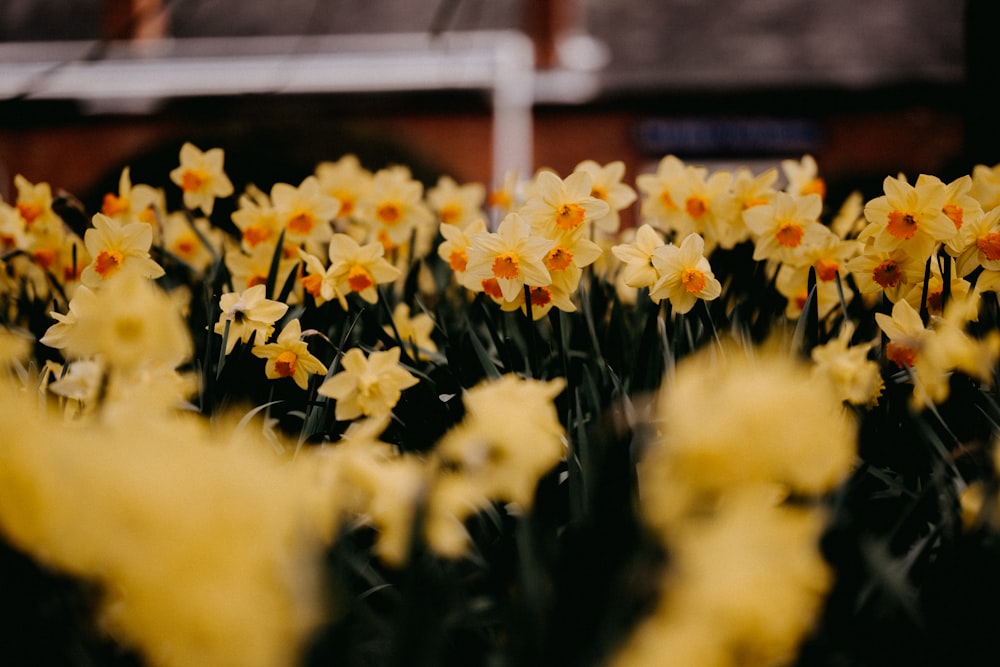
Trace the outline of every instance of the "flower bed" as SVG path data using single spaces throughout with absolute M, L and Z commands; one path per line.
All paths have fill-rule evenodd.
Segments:
M 494 190 L 448 178 L 421 184 L 405 166 L 365 167 L 352 154 L 321 164 L 297 185 L 280 182 L 267 191 L 228 179 L 222 150 L 185 145 L 163 184 L 133 183 L 128 168 L 98 212 L 18 175 L 16 201 L 0 204 L 3 399 L 0 403 L 0 573 L 7 624 L 0 649 L 12 664 L 278 665 L 363 664 L 854 665 L 959 661 L 984 647 L 988 615 L 972 611 L 995 600 L 997 369 L 1000 254 L 1000 168 L 982 166 L 948 184 L 931 175 L 885 178 L 883 196 L 830 201 L 811 156 L 765 171 L 710 171 L 669 156 L 629 185 L 622 163 L 583 162 L 570 173 L 512 174 Z M 637 205 L 639 226 L 622 229 L 618 213 Z M 234 213 L 220 216 L 215 202 L 235 197 Z

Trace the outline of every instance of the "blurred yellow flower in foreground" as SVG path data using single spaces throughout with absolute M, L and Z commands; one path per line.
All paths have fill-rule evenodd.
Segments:
M 63 349 L 69 358 L 85 358 L 101 356 L 111 368 L 128 371 L 159 364 L 172 370 L 188 359 L 192 351 L 190 334 L 177 304 L 153 281 L 134 273 L 125 273 L 109 281 L 98 290 L 79 288 L 71 301 L 66 315 L 53 314 L 57 321 L 40 341 L 46 345 Z
M 222 424 L 213 432 L 207 420 L 146 410 L 145 402 L 101 416 L 100 428 L 67 423 L 39 408 L 38 400 L 0 384 L 0 488 L 0 529 L 8 540 L 50 568 L 98 583 L 102 592 L 100 626 L 121 642 L 139 649 L 149 665 L 160 667 L 269 667 L 296 663 L 304 639 L 323 617 L 320 552 L 334 526 L 320 526 L 320 517 L 330 517 L 331 496 L 315 483 L 316 460 L 306 454 L 292 462 L 277 460 L 249 429 L 238 431 Z
M 664 656 L 670 656 L 670 664 L 721 667 L 769 667 L 794 663 L 799 644 L 813 626 L 833 577 L 817 546 L 824 523 L 823 515 L 809 510 L 776 506 L 764 497 L 747 497 L 724 507 L 710 519 L 690 528 L 684 539 L 671 542 L 671 562 L 663 584 L 665 594 L 651 615 L 639 625 L 612 663 L 616 667 L 640 667 L 664 664 Z
M 512 503 L 515 510 L 524 511 L 531 507 L 539 480 L 556 466 L 566 455 L 565 435 L 553 402 L 566 386 L 563 378 L 544 381 L 525 379 L 512 373 L 495 380 L 482 382 L 466 392 L 463 399 L 467 412 L 461 423 L 446 433 L 435 448 L 435 455 L 441 464 L 429 498 L 426 533 L 429 544 L 441 555 L 455 557 L 464 554 L 468 537 L 462 524 L 466 519 L 493 502 Z
M 764 485 L 810 496 L 830 492 L 847 474 L 856 461 L 855 424 L 831 386 L 813 381 L 808 364 L 800 363 L 780 351 L 759 350 L 753 359 L 736 347 L 726 347 L 726 357 L 703 353 L 683 360 L 657 400 L 664 433 L 640 465 L 640 480 L 647 517 L 655 525 L 671 526 L 672 518 L 706 504 L 710 506 L 736 488 Z
M 343 370 L 327 379 L 318 389 L 319 394 L 336 400 L 335 415 L 336 419 L 342 421 L 354 419 L 360 416 L 379 416 L 388 414 L 400 399 L 402 391 L 417 384 L 419 380 L 399 364 L 401 348 L 393 347 L 386 351 L 376 351 L 366 358 L 361 348 L 353 348 L 344 353 L 341 363 Z
M 849 344 L 855 327 L 845 322 L 838 336 L 825 344 L 814 347 L 810 354 L 815 364 L 813 371 L 814 377 L 823 378 L 830 382 L 841 399 L 857 406 L 871 406 L 876 404 L 883 389 L 883 383 L 879 366 L 875 361 L 869 359 L 869 353 L 878 340 L 854 345 Z
M 639 465 L 639 489 L 642 515 L 670 553 L 657 606 L 624 645 L 613 664 L 620 667 L 659 665 L 666 654 L 679 665 L 765 666 L 791 662 L 805 633 L 813 626 L 833 576 L 817 547 L 827 517 L 820 505 L 785 503 L 788 494 L 815 498 L 830 491 L 845 479 L 856 458 L 856 428 L 831 384 L 814 382 L 806 365 L 779 352 L 762 350 L 754 360 L 734 346 L 722 352 L 711 350 L 683 360 L 657 401 L 662 431 Z

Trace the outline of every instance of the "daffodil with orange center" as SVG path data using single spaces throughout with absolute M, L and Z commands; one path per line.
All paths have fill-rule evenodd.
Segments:
M 564 180 L 552 171 L 542 170 L 537 173 L 534 180 L 535 194 L 526 201 L 519 211 L 535 233 L 548 237 L 583 226 L 589 231 L 593 222 L 607 215 L 610 208 L 608 203 L 591 195 L 592 183 L 590 173 L 578 171 L 571 174 Z
M 735 219 L 739 217 L 741 210 L 733 194 L 731 185 L 732 175 L 727 171 L 717 171 L 710 174 L 707 170 L 688 169 L 686 178 L 679 182 L 673 193 L 677 197 L 678 211 L 674 216 L 672 224 L 677 231 L 676 238 L 681 239 L 691 233 L 698 233 L 704 240 L 709 251 L 717 246 L 723 234 L 730 236 Z
M 471 236 L 466 273 L 470 285 L 494 278 L 504 301 L 514 301 L 525 285 L 546 286 L 552 281 L 544 260 L 554 244 L 551 240 L 533 233 L 530 225 L 517 213 L 510 213 L 501 222 L 496 233 L 481 232 Z
M 418 384 L 419 380 L 399 364 L 401 348 L 394 347 L 384 351 L 374 351 L 367 358 L 361 348 L 350 348 L 341 358 L 341 371 L 324 381 L 318 390 L 319 394 L 336 400 L 335 416 L 338 421 L 352 420 L 362 416 L 368 417 L 388 415 L 398 402 L 404 390 Z
M 802 313 L 809 296 L 809 284 L 808 279 L 810 266 L 796 267 L 781 263 L 775 277 L 775 289 L 787 299 L 785 313 L 786 317 L 792 320 L 797 319 Z M 836 281 L 837 271 L 833 270 L 831 279 L 827 280 L 820 279 L 817 270 L 816 295 L 816 301 L 819 317 L 823 318 L 833 309 L 840 306 L 840 297 L 842 288 L 845 303 L 850 303 L 853 298 L 853 292 L 844 285 L 839 289 Z
M 14 184 L 17 191 L 17 195 L 14 208 L 22 221 L 26 230 L 30 231 L 35 230 L 45 232 L 50 231 L 63 225 L 62 221 L 52 208 L 53 200 L 50 184 L 44 182 L 32 183 L 19 173 L 14 177 Z
M 538 320 L 546 316 L 551 309 L 555 308 L 564 312 L 574 312 L 578 309 L 571 299 L 577 285 L 563 278 L 544 286 L 532 286 L 528 288 L 530 295 L 531 315 L 533 320 Z M 523 290 L 513 301 L 506 301 L 502 299 L 497 300 L 502 310 L 509 312 L 519 310 L 526 315 L 528 314 L 528 304 L 525 298 L 525 293 Z
M 968 322 L 978 318 L 979 297 L 975 294 L 968 294 L 951 300 L 941 316 L 932 318 L 932 325 L 925 328 L 916 310 L 904 299 L 894 306 L 891 317 L 881 313 L 875 315 L 878 325 L 890 339 L 885 350 L 886 359 L 909 371 L 908 379 L 915 387 L 910 399 L 911 410 L 920 411 L 930 403 L 940 404 L 946 400 L 950 392 L 950 377 L 956 370 L 964 373 L 987 385 L 991 383 L 1000 348 L 1000 334 L 991 330 L 983 338 L 974 338 L 965 331 Z
M 586 229 L 578 228 L 552 237 L 554 244 L 544 258 L 545 265 L 549 272 L 553 282 L 558 280 L 569 287 L 571 291 L 575 289 L 581 273 L 582 269 L 596 262 L 603 252 L 601 247 L 585 235 Z
M 666 244 L 653 251 L 652 262 L 659 276 L 657 281 L 650 290 L 649 296 L 656 303 L 668 298 L 675 313 L 684 314 L 691 310 L 698 300 L 711 301 L 721 295 L 721 284 L 714 276 L 708 260 L 704 254 L 704 241 L 698 234 L 690 234 L 684 239 L 679 247 L 672 244 Z
M 460 284 L 473 291 L 480 291 L 478 284 L 469 284 L 466 280 L 466 271 L 468 263 L 468 251 L 470 244 L 470 237 L 476 234 L 488 232 L 484 218 L 478 218 L 470 223 L 467 227 L 462 228 L 454 225 L 442 224 L 439 229 L 443 241 L 437 246 L 437 255 L 446 262 Z
M 636 178 L 636 185 L 641 196 L 640 215 L 642 221 L 668 234 L 681 234 L 680 226 L 687 221 L 680 208 L 684 206 L 684 201 L 678 191 L 688 178 L 703 178 L 707 172 L 704 168 L 687 165 L 674 155 L 667 155 L 660 160 L 654 173 L 639 174 Z
M 265 376 L 270 379 L 290 378 L 303 390 L 308 388 L 309 375 L 314 374 L 325 374 L 327 370 L 325 365 L 309 352 L 307 343 L 303 340 L 300 320 L 296 318 L 286 324 L 274 342 L 260 345 L 254 345 L 251 351 L 254 356 L 265 359 Z
M 384 257 L 384 247 L 376 241 L 362 246 L 350 236 L 337 232 L 331 239 L 329 245 L 330 266 L 329 271 L 335 283 L 339 302 L 345 310 L 348 306 L 345 294 L 356 293 L 368 303 L 376 303 L 378 299 L 377 285 L 394 281 L 400 276 L 400 270 L 389 263 Z
M 962 246 L 962 251 L 957 255 L 956 272 L 961 276 L 967 276 L 981 266 L 988 271 L 995 271 L 1000 270 L 1000 208 L 994 208 L 989 212 L 966 223 L 958 233 L 960 240 L 957 245 Z
M 299 279 L 305 293 L 310 294 L 318 307 L 334 299 L 340 300 L 343 296 L 338 291 L 338 279 L 319 258 L 303 250 L 299 250 L 299 256 L 303 263 L 300 269 Z
M 357 215 L 359 202 L 367 196 L 372 189 L 373 174 L 362 166 L 357 156 L 353 154 L 346 154 L 334 162 L 326 161 L 317 164 L 314 173 L 319 182 L 321 191 L 328 196 L 337 200 L 340 204 L 336 219 L 346 224 Z M 338 231 L 345 231 L 344 227 L 338 227 Z
M 18 249 L 24 249 L 27 245 L 27 232 L 24 220 L 15 208 L 0 199 L 0 253 L 6 254 L 11 251 Z
M 777 193 L 775 186 L 778 175 L 777 169 L 771 168 L 757 175 L 745 167 L 739 167 L 733 174 L 731 187 L 736 210 L 729 219 L 716 226 L 715 230 L 720 248 L 730 249 L 739 243 L 750 239 L 751 233 L 743 218 L 742 212 L 755 207 L 772 203 Z
M 754 239 L 754 260 L 774 260 L 793 265 L 807 264 L 806 251 L 821 241 L 829 231 L 818 221 L 823 207 L 819 195 L 794 195 L 778 192 L 772 203 L 758 206 L 743 211 L 743 218 Z
M 276 252 L 276 238 L 269 243 L 262 243 L 248 250 L 233 246 L 226 248 L 224 255 L 224 262 L 230 273 L 233 289 L 238 290 L 243 290 L 249 287 L 266 283 Z M 280 253 L 276 277 L 277 289 L 282 289 L 297 265 L 296 255 L 286 255 L 287 246 Z M 294 292 L 289 298 L 294 298 Z
M 225 198 L 233 194 L 233 185 L 224 170 L 224 151 L 220 148 L 213 148 L 204 152 L 189 142 L 185 142 L 180 149 L 180 165 L 170 172 L 171 181 L 182 189 L 185 207 L 191 210 L 200 209 L 207 215 L 211 215 L 216 198 Z
M 861 254 L 849 260 L 846 264 L 846 268 L 853 276 L 860 292 L 865 295 L 876 295 L 882 292 L 889 301 L 896 302 L 906 294 L 914 285 L 923 283 L 924 263 L 913 258 L 901 248 L 888 252 L 877 252 L 867 245 Z
M 971 285 L 969 281 L 959 276 L 954 268 L 954 259 L 946 256 L 938 257 L 930 263 L 930 272 L 927 276 L 926 294 L 923 280 L 911 286 L 908 292 L 901 297 L 908 301 L 915 309 L 920 310 L 921 306 L 921 299 L 923 298 L 929 314 L 936 317 L 943 315 L 945 305 L 944 300 L 944 280 L 942 272 L 942 267 L 945 262 L 953 263 L 950 272 L 949 299 L 963 299 L 970 293 Z
M 826 183 L 819 175 L 818 165 L 813 156 L 806 153 L 800 160 L 787 159 L 781 161 L 781 167 L 786 179 L 785 192 L 795 195 L 817 194 L 823 200 L 826 196 Z
M 662 159 L 655 174 L 641 174 L 636 180 L 639 190 L 645 195 L 640 210 L 642 222 L 649 223 L 666 234 L 668 238 L 681 239 L 694 232 L 701 235 L 709 249 L 714 248 L 721 238 L 719 230 L 732 224 L 733 217 L 739 215 L 739 208 L 731 187 L 732 174 L 725 171 L 711 173 L 704 167 L 685 164 L 673 155 Z
M 899 300 L 893 307 L 891 316 L 883 313 L 875 313 L 875 319 L 879 327 L 889 339 L 885 349 L 885 358 L 900 368 L 912 368 L 916 365 L 917 359 L 923 344 L 929 333 L 918 313 L 906 300 Z
M 231 354 L 237 341 L 250 342 L 255 340 L 259 344 L 265 343 L 272 334 L 276 322 L 283 317 L 289 308 L 287 304 L 266 298 L 266 287 L 262 283 L 248 288 L 241 293 L 225 293 L 220 298 L 220 316 L 214 327 L 214 332 L 225 337 L 225 354 Z
M 869 223 L 857 238 L 862 241 L 872 240 L 873 249 L 877 252 L 901 249 L 918 261 L 925 261 L 932 253 L 937 244 L 951 240 L 958 232 L 954 223 L 944 212 L 947 194 L 946 185 L 937 179 L 919 179 L 915 187 L 901 178 L 888 177 L 883 181 L 884 195 L 874 198 L 865 205 L 865 216 Z
M 961 233 L 966 224 L 975 224 L 984 214 L 981 204 L 971 195 L 972 179 L 970 175 L 964 175 L 950 182 L 945 185 L 945 198 L 942 210 L 946 217 L 951 220 L 957 233 L 945 242 L 946 249 L 952 256 L 957 256 L 964 250 L 969 238 L 968 234 Z M 925 183 L 942 182 L 935 176 L 921 174 L 916 181 L 918 186 Z
M 594 220 L 593 225 L 596 230 L 608 234 L 614 234 L 618 232 L 621 224 L 620 212 L 632 205 L 637 200 L 637 193 L 633 188 L 622 181 L 625 175 L 625 163 L 619 160 L 602 165 L 594 160 L 585 160 L 574 166 L 574 172 L 581 171 L 588 173 L 591 178 L 591 195 L 607 203 L 609 207 L 607 214 Z
M 182 212 L 172 212 L 164 218 L 162 226 L 162 242 L 165 249 L 197 272 L 203 272 L 222 254 L 225 243 L 224 232 L 211 224 L 207 218 L 199 217 L 192 220 Z M 206 240 L 211 247 L 205 245 Z
M 231 219 L 241 234 L 241 245 L 249 251 L 261 244 L 274 243 L 279 235 L 281 227 L 276 213 L 269 196 L 257 188 L 251 185 L 238 199 L 238 207 L 231 215 Z
M 274 184 L 270 192 L 270 198 L 279 227 L 285 232 L 285 239 L 290 245 L 311 244 L 326 244 L 332 233 L 331 223 L 338 213 L 340 206 L 340 202 L 321 191 L 319 180 L 314 176 L 308 176 L 297 187 L 281 182 Z
M 484 216 L 484 207 L 486 196 L 485 186 L 480 183 L 471 183 L 459 184 L 452 178 L 448 176 L 441 176 L 434 187 L 430 188 L 427 193 L 427 202 L 442 224 L 451 225 L 464 228 L 473 221 Z
M 408 243 L 414 232 L 421 227 L 434 224 L 434 215 L 424 201 L 424 192 L 422 183 L 412 177 L 410 170 L 403 166 L 394 166 L 381 169 L 374 173 L 370 191 L 358 204 L 358 218 L 368 228 L 368 240 L 380 239 L 384 245 L 399 246 Z
M 863 246 L 855 240 L 843 240 L 827 228 L 821 225 L 814 241 L 805 247 L 799 257 L 802 264 L 783 263 L 779 268 L 775 284 L 779 292 L 790 300 L 785 314 L 794 319 L 798 317 L 804 304 L 808 289 L 808 280 L 810 269 L 815 270 L 820 318 L 839 302 L 841 289 L 848 304 L 854 293 L 844 284 L 848 273 L 846 263 L 861 252 Z M 837 286 L 838 278 L 841 282 L 841 288 Z
M 164 275 L 164 269 L 150 257 L 149 252 L 152 242 L 153 232 L 151 226 L 145 223 L 137 222 L 122 224 L 100 213 L 93 215 L 92 227 L 85 232 L 84 241 L 88 255 L 94 259 L 84 269 L 80 277 L 83 283 L 93 288 L 97 287 L 126 269 L 149 278 L 158 278 Z
M 147 184 L 132 184 L 130 173 L 130 168 L 126 166 L 120 175 L 117 193 L 108 192 L 104 196 L 101 209 L 102 213 L 123 223 L 134 222 L 143 222 L 154 226 L 163 215 L 165 208 L 163 201 L 163 193 L 157 189 Z
M 524 188 L 519 173 L 516 169 L 508 169 L 501 178 L 487 194 L 486 205 L 489 210 L 492 220 L 500 219 L 524 203 Z

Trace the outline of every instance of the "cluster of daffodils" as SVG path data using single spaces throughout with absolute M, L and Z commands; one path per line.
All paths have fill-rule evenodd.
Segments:
M 17 175 L 15 201 L 0 204 L 0 421 L 18 426 L 0 434 L 0 537 L 48 566 L 101 585 L 101 626 L 156 664 L 288 664 L 330 611 L 320 597 L 323 557 L 346 534 L 368 530 L 372 564 L 398 572 L 430 554 L 446 563 L 480 563 L 486 556 L 472 523 L 499 512 L 512 523 L 530 516 L 541 492 L 569 495 L 547 505 L 585 514 L 602 487 L 596 453 L 635 460 L 589 439 L 609 414 L 625 414 L 634 432 L 655 431 L 654 443 L 635 457 L 639 518 L 669 554 L 656 609 L 621 642 L 616 664 L 643 666 L 670 654 L 678 664 L 784 664 L 791 660 L 834 579 L 816 546 L 828 519 L 824 501 L 856 466 L 855 415 L 875 419 L 887 401 L 921 420 L 952 400 L 956 381 L 990 392 L 1000 353 L 996 292 L 1000 290 L 1000 167 L 981 167 L 949 183 L 928 175 L 887 177 L 880 196 L 832 202 L 810 155 L 763 171 L 711 171 L 670 156 L 628 184 L 623 163 L 583 161 L 565 176 L 544 168 L 529 176 L 511 172 L 493 188 L 443 177 L 426 185 L 400 164 L 369 170 L 352 154 L 319 165 L 299 183 L 233 184 L 225 172 L 225 152 L 187 144 L 165 188 L 133 181 L 128 167 L 92 215 L 71 196 Z M 567 522 L 547 515 L 533 530 L 561 545 Z M 517 582 L 494 586 L 520 600 L 545 600 Z M 550 562 L 519 542 L 519 567 Z M 634 409 L 649 389 L 657 390 L 652 416 Z M 225 216 L 218 201 L 236 198 Z
M 501 196 L 493 198 L 502 217 L 495 231 L 488 231 L 485 217 L 474 217 L 466 223 L 443 223 L 439 229 L 444 240 L 436 251 L 449 265 L 459 283 L 471 291 L 484 293 L 504 310 L 530 312 L 534 319 L 543 317 L 554 307 L 567 313 L 577 310 L 572 297 L 577 291 L 584 268 L 594 265 L 603 253 L 598 241 L 617 235 L 620 224 L 619 212 L 632 204 L 636 198 L 635 190 L 623 182 L 624 166 L 620 161 L 602 167 L 591 160 L 579 164 L 565 180 L 550 170 L 539 171 L 531 182 L 518 186 L 515 173 Z

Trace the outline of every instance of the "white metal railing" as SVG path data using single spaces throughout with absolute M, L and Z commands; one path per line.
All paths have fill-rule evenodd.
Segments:
M 425 33 L 270 37 L 160 39 L 147 42 L 100 43 L 96 42 L 0 43 L 0 100 L 25 99 L 68 99 L 107 109 L 139 108 L 162 99 L 189 96 L 217 96 L 247 94 L 346 93 L 451 90 L 482 90 L 490 95 L 492 110 L 492 171 L 497 180 L 511 167 L 526 175 L 532 171 L 532 108 L 535 101 L 534 47 L 526 35 L 515 31 L 482 32 L 450 32 L 435 37 Z

